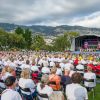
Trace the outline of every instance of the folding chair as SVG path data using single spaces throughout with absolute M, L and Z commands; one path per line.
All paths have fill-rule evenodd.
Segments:
M 93 100 L 94 100 L 95 94 L 95 89 L 94 88 L 96 87 L 89 87 L 85 86 L 88 92 L 90 91 L 94 92 L 93 93 L 92 97 L 93 95 Z M 84 79 L 84 82 L 87 82 L 90 83 L 88 82 L 93 83 L 95 82 L 95 79 Z
M 100 78 L 100 69 L 96 69 L 95 71 L 97 78 Z
M 52 90 L 55 92 L 53 93 L 55 97 L 61 96 L 59 95 L 62 95 L 65 99 L 66 97 L 66 95 L 65 95 L 63 87 L 61 85 L 61 89 L 59 90 Z M 50 83 L 49 81 L 49 85 L 55 85 L 56 87 L 56 82 L 55 81 L 51 81 Z M 62 83 L 59 84 L 62 85 Z M 59 97 L 59 98 L 60 98 L 61 97 Z M 54 98 L 54 100 L 55 100 L 55 99 Z
M 16 67 L 16 75 L 17 79 L 19 79 L 21 74 L 22 70 L 20 67 Z
M 21 95 L 23 100 L 36 100 L 36 97 L 33 97 L 30 89 L 28 88 L 24 88 L 24 89 L 20 87 L 19 86 L 19 91 Z M 24 93 L 28 93 L 27 92 L 31 94 L 29 95 L 28 95 Z
M 55 81 L 50 81 L 48 84 L 49 86 L 52 85 L 56 86 L 57 85 Z M 59 91 L 63 90 L 62 83 L 60 83 L 61 87 L 61 89 L 59 90 L 53 90 L 55 91 Z
M 56 87 L 56 82 L 55 81 L 51 81 L 47 84 L 51 85 L 55 85 Z
M 76 72 L 80 73 L 83 77 L 84 74 L 84 69 L 76 69 Z
M 38 95 L 38 99 L 40 100 L 44 98 L 44 99 L 48 99 L 49 100 L 49 98 L 47 94 L 40 93 L 36 94 Z
M 2 93 L 6 88 L 0 86 L 0 94 L 2 94 Z

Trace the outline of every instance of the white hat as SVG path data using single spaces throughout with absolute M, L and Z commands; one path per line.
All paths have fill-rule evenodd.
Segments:
M 53 66 L 54 68 L 55 64 L 54 62 L 50 62 L 50 66 Z
M 50 69 L 47 67 L 43 67 L 41 71 L 42 73 L 47 74 L 45 73 L 50 73 Z
M 84 66 L 80 64 L 76 66 L 76 69 L 83 70 L 84 70 Z
M 38 66 L 32 66 L 31 69 L 33 71 L 39 71 Z

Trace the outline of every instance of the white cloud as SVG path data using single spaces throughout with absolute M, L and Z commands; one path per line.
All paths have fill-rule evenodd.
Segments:
M 91 14 L 91 15 L 80 18 L 79 18 L 72 20 L 73 21 L 69 24 L 74 25 L 79 25 L 89 27 L 96 27 L 100 28 L 100 11 L 96 12 Z
M 20 24 L 31 25 L 31 24 L 48 25 L 56 26 L 57 25 L 69 24 L 74 25 L 74 24 L 79 25 L 85 25 L 91 27 L 95 27 L 93 23 L 98 23 L 99 17 L 100 14 L 95 16 L 92 17 L 94 18 L 88 17 L 94 14 L 92 13 L 97 13 L 100 9 L 99 3 L 100 5 L 100 0 L 0 0 L 0 22 L 6 22 Z M 96 27 L 100 27 L 99 23 L 98 25 L 95 26 Z M 88 22 L 87 24 L 85 23 Z

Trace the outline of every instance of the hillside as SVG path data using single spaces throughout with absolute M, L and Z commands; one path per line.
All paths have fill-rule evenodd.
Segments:
M 31 29 L 33 33 L 38 33 L 43 34 L 48 36 L 49 35 L 56 35 L 63 34 L 61 33 L 68 31 L 66 32 L 74 31 L 79 32 L 81 34 L 87 34 L 91 33 L 96 34 L 100 34 L 100 28 L 91 28 L 79 26 L 73 26 L 63 25 L 54 27 L 50 26 L 42 26 L 36 25 L 28 26 L 20 25 L 5 23 L 0 23 L 0 28 L 2 28 L 7 31 L 13 31 L 14 30 L 19 26 L 23 28 L 27 28 Z

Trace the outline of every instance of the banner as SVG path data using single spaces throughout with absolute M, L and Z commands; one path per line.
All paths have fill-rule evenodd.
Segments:
M 98 49 L 100 49 L 100 42 L 98 42 Z
M 84 48 L 87 49 L 88 47 L 88 42 L 84 42 Z

